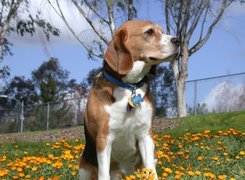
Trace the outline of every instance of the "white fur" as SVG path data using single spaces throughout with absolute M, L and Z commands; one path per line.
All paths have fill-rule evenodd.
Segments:
M 163 51 L 161 59 L 164 59 L 176 53 L 177 53 L 178 49 L 176 48 L 174 44 L 172 44 L 171 39 L 174 37 L 169 35 L 163 34 L 161 38 L 160 43 L 162 47 L 162 53 Z
M 109 180 L 110 178 L 110 167 L 111 151 L 111 141 L 109 137 L 107 139 L 107 144 L 105 148 L 102 152 L 98 153 L 97 152 L 98 164 L 98 180 Z
M 111 145 L 111 158 L 116 162 L 120 163 L 120 170 L 126 174 L 133 173 L 134 169 L 134 164 L 136 160 L 136 147 L 138 141 L 139 149 L 141 152 L 142 157 L 145 168 L 152 168 L 155 172 L 154 159 L 154 144 L 149 135 L 149 131 L 151 127 L 151 120 L 153 111 L 151 105 L 146 102 L 140 103 L 138 107 L 134 108 L 131 112 L 126 112 L 126 107 L 128 103 L 128 99 L 131 95 L 131 91 L 123 88 L 117 87 L 114 91 L 114 97 L 116 98 L 116 102 L 109 106 L 105 106 L 106 111 L 110 114 L 109 127 L 109 138 L 113 142 L 107 144 Z M 136 93 L 144 97 L 147 87 L 146 83 L 144 86 L 136 90 Z
M 156 173 L 154 162 L 154 144 L 152 139 L 150 138 L 149 133 L 151 127 L 152 117 L 153 110 L 151 105 L 145 101 L 139 104 L 139 106 L 134 108 L 129 112 L 126 110 L 128 102 L 128 98 L 131 96 L 132 92 L 124 88 L 118 87 L 114 90 L 113 95 L 116 100 L 112 105 L 106 105 L 105 110 L 109 113 L 110 117 L 109 122 L 109 135 L 107 144 L 105 149 L 98 157 L 99 166 L 101 165 L 104 172 L 109 173 L 110 161 L 108 161 L 109 157 L 120 164 L 120 170 L 125 174 L 130 174 L 135 171 L 134 167 L 138 157 L 136 157 L 137 150 L 137 146 L 139 147 L 140 153 L 142 157 L 143 163 L 146 168 L 151 168 Z M 122 80 L 126 82 L 134 83 L 138 82 L 143 79 L 150 69 L 151 66 L 142 61 L 135 61 L 132 69 Z M 143 98 L 145 96 L 147 88 L 145 83 L 144 86 L 136 90 L 136 94 L 140 94 Z M 106 179 L 99 175 L 99 180 Z M 111 154 L 105 153 L 111 151 Z M 105 164 L 99 162 L 109 163 Z M 99 170 L 100 173 L 100 167 Z
M 133 65 L 133 67 L 128 74 L 124 77 L 123 76 L 123 81 L 126 82 L 132 83 L 136 83 L 143 79 L 145 76 L 149 71 L 151 67 L 151 65 L 147 65 L 144 61 L 135 61 Z

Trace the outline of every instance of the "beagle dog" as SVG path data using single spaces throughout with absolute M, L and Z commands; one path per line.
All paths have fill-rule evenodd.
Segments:
M 162 28 L 158 25 L 151 22 L 138 20 L 136 21 L 129 21 L 125 23 L 115 32 L 114 36 L 109 45 L 104 56 L 104 63 L 101 74 L 99 73 L 89 93 L 84 122 L 86 144 L 85 149 L 80 160 L 80 170 L 79 168 L 80 179 L 85 180 L 95 179 L 104 180 L 116 179 L 118 172 L 124 175 L 133 174 L 137 168 L 151 168 L 155 175 L 153 179 L 158 179 L 155 166 L 155 154 L 152 127 L 152 122 L 154 118 L 154 108 L 150 93 L 149 82 L 146 76 L 154 65 L 164 62 L 174 60 L 178 52 L 179 42 L 177 38 L 164 34 Z

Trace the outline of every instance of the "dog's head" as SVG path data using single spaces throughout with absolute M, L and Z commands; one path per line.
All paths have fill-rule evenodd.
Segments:
M 174 60 L 178 52 L 179 43 L 178 39 L 172 36 L 164 34 L 162 28 L 158 25 L 154 23 L 146 21 L 140 21 L 129 21 L 125 23 L 116 31 L 114 36 L 108 47 L 106 52 L 104 58 L 111 68 L 119 74 L 126 75 L 133 67 L 134 62 L 139 61 L 143 61 L 147 64 L 152 65 L 158 64 L 162 62 Z

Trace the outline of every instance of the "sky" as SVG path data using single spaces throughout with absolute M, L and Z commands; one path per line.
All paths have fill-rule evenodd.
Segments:
M 70 79 L 73 78 L 77 80 L 77 82 L 81 82 L 91 69 L 101 67 L 102 63 L 102 60 L 92 61 L 93 60 L 88 60 L 86 51 L 82 47 L 72 36 L 71 34 L 64 24 L 44 0 L 31 0 L 31 11 L 40 10 L 45 18 L 50 21 L 54 25 L 59 28 L 61 32 L 60 37 L 56 38 L 51 38 L 52 42 L 47 42 L 40 31 L 33 37 L 28 36 L 22 37 L 12 34 L 10 38 L 14 45 L 12 49 L 14 55 L 6 57 L 1 65 L 6 65 L 10 67 L 11 73 L 11 77 L 18 76 L 24 76 L 27 78 L 31 78 L 31 72 L 39 67 L 44 61 L 48 61 L 50 57 L 58 58 L 62 67 L 66 69 L 70 72 Z M 223 18 L 215 28 L 208 42 L 197 52 L 190 57 L 188 69 L 188 80 L 198 79 L 202 78 L 236 73 L 245 72 L 245 7 L 237 3 L 234 4 L 228 9 Z M 138 19 L 148 20 L 158 23 L 165 29 L 164 24 L 162 5 L 158 1 L 142 0 L 138 5 Z M 84 20 L 74 8 L 70 5 L 68 1 L 61 0 L 64 13 L 67 17 L 68 20 L 77 33 L 85 31 L 88 27 Z

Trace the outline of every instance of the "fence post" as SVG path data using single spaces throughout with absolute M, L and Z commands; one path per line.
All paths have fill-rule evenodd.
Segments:
M 197 82 L 195 79 L 194 84 L 194 114 L 196 117 L 197 113 Z
M 50 108 L 49 110 L 50 106 L 49 108 L 49 103 L 47 103 L 47 130 L 49 130 L 49 112 Z
M 23 126 L 24 116 L 24 103 L 22 100 L 21 105 L 21 113 L 20 117 L 21 125 L 21 130 L 20 130 L 22 134 L 23 130 Z

